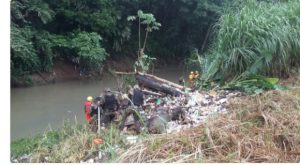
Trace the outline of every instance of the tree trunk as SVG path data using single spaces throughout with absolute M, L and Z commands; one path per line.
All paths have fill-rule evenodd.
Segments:
M 137 72 L 135 76 L 136 76 L 136 80 L 146 88 L 148 88 L 154 91 L 157 91 L 174 96 L 177 96 L 185 94 L 186 93 L 182 90 L 186 89 L 182 86 L 169 81 L 155 76 L 153 75 Z M 188 90 L 190 90 L 189 88 Z

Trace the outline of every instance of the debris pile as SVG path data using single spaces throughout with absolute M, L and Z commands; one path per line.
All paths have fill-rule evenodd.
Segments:
M 177 97 L 168 95 L 169 96 L 159 97 L 151 95 L 146 95 L 144 111 L 140 112 L 147 124 L 148 131 L 155 134 L 160 133 L 165 133 L 178 132 L 182 130 L 197 126 L 204 122 L 209 118 L 213 117 L 220 113 L 226 113 L 226 105 L 231 97 L 232 98 L 243 94 L 237 91 L 220 90 L 220 91 L 201 92 L 197 91 L 192 92 L 181 95 Z M 133 117 L 128 117 L 126 124 L 127 125 L 133 124 Z

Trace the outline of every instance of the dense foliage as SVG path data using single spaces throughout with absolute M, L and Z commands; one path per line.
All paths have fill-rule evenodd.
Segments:
M 78 59 L 81 69 L 99 71 L 109 55 L 114 58 L 125 56 L 136 58 L 137 52 L 146 52 L 143 66 L 147 69 L 153 59 L 172 61 L 182 61 L 191 54 L 203 70 L 202 80 L 220 79 L 225 80 L 258 74 L 263 75 L 274 75 L 286 78 L 291 68 L 299 65 L 300 29 L 299 11 L 300 5 L 299 0 L 250 0 L 246 1 L 220 0 L 150 0 L 77 0 L 73 1 L 65 0 L 11 0 L 11 70 L 12 80 L 21 78 L 25 75 L 37 72 L 50 72 L 56 60 L 61 59 L 71 60 Z M 147 25 L 147 22 L 128 22 L 138 17 L 138 11 L 143 11 L 144 17 L 156 23 Z M 158 30 L 149 35 L 152 30 Z M 127 17 L 132 15 L 136 17 Z
M 11 0 L 11 74 L 13 80 L 35 72 L 47 72 L 51 70 L 56 60 L 60 58 L 68 59 L 75 58 L 80 58 L 80 66 L 89 69 L 99 69 L 109 54 L 113 57 L 130 56 L 135 57 L 138 47 L 138 24 L 128 22 L 126 17 L 136 14 L 139 9 L 155 17 L 157 21 L 163 24 L 160 30 L 148 36 L 147 41 L 147 46 L 144 51 L 148 52 L 149 58 L 158 57 L 169 60 L 174 59 L 174 57 L 185 58 L 189 53 L 190 49 L 194 47 L 198 48 L 202 47 L 207 33 L 211 26 L 217 19 L 223 4 L 223 0 L 177 0 L 156 1 L 136 0 L 131 1 L 123 0 L 78 0 L 74 1 L 64 0 Z M 149 32 L 146 28 L 146 31 L 142 31 L 140 35 L 144 36 Z
M 215 40 L 211 48 L 211 50 L 202 61 L 203 73 L 202 77 L 204 80 L 217 79 L 221 79 L 230 80 L 234 78 L 241 79 L 257 74 L 271 76 L 287 77 L 292 67 L 299 67 L 300 61 L 300 4 L 298 0 L 293 0 L 285 2 L 268 3 L 266 2 L 258 2 L 254 0 L 251 0 L 246 2 L 243 8 L 239 11 L 234 11 L 228 10 L 225 14 L 221 16 L 216 26 L 216 32 Z

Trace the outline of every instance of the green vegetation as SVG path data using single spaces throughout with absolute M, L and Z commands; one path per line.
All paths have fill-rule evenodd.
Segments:
M 31 138 L 23 138 L 16 141 L 13 141 L 11 144 L 11 156 L 13 159 L 21 156 L 25 154 L 29 154 L 33 152 L 35 149 L 41 145 L 45 146 L 46 147 L 50 147 L 50 149 L 53 145 L 58 143 L 59 137 L 59 133 L 56 131 L 50 131 L 42 135 L 36 135 L 35 137 Z
M 93 144 L 93 139 L 101 137 L 104 141 L 104 144 L 101 145 L 101 151 L 108 153 L 107 157 L 107 161 L 112 161 L 116 158 L 116 154 L 117 150 L 116 145 L 120 146 L 118 147 L 124 146 L 123 140 L 124 137 L 120 136 L 118 128 L 117 130 L 114 125 L 107 130 L 101 131 L 100 135 L 92 132 L 85 125 L 73 124 L 67 121 L 63 126 L 63 127 L 57 130 L 49 131 L 42 135 L 38 135 L 32 138 L 25 138 L 15 141 L 11 143 L 11 158 L 15 159 L 25 154 L 30 154 L 30 162 L 78 162 L 81 160 L 85 160 L 88 158 L 97 154 L 98 148 L 97 146 Z M 48 157 L 48 160 L 45 160 L 45 157 Z
M 263 90 L 280 89 L 285 89 L 277 84 L 280 78 L 288 78 L 294 69 L 299 69 L 300 63 L 300 0 L 249 0 L 245 1 L 223 0 L 167 0 L 161 1 L 135 0 L 131 1 L 109 0 L 11 0 L 11 78 L 12 82 L 23 80 L 30 84 L 31 80 L 26 76 L 34 73 L 51 72 L 56 61 L 78 58 L 80 68 L 88 72 L 99 72 L 103 66 L 108 57 L 120 58 L 124 56 L 138 57 L 136 64 L 137 70 L 147 72 L 155 59 L 186 61 L 189 66 L 196 65 L 201 72 L 201 76 L 195 84 L 199 87 L 209 89 L 213 88 L 238 89 L 250 94 L 261 94 L 253 96 L 243 96 L 234 100 L 229 107 L 230 113 L 222 115 L 206 124 L 182 133 L 150 137 L 146 134 L 139 135 L 144 141 L 128 148 L 125 143 L 124 138 L 117 129 L 113 126 L 98 134 L 90 132 L 86 126 L 67 123 L 59 130 L 51 131 L 33 138 L 19 140 L 11 143 L 11 154 L 12 160 L 24 154 L 31 154 L 29 162 L 78 162 L 97 155 L 98 148 L 92 144 L 92 140 L 101 136 L 104 140 L 101 150 L 106 152 L 106 162 L 247 162 L 299 162 L 299 104 L 299 87 L 288 91 L 270 91 L 263 94 Z M 123 87 L 128 84 L 134 84 L 134 76 L 122 76 L 118 86 Z M 128 23 L 137 19 L 139 23 Z M 145 30 L 140 29 L 145 25 Z M 149 35 L 154 30 L 158 31 Z
M 299 67 L 300 61 L 299 50 L 300 52 L 300 25 L 300 16 L 299 18 L 300 5 L 299 1 L 295 0 L 284 2 L 272 3 L 262 2 L 258 2 L 254 0 L 248 0 L 240 11 L 236 11 L 228 10 L 220 17 L 216 27 L 217 32 L 213 43 L 209 52 L 205 57 L 205 61 L 203 67 L 203 71 L 202 80 L 206 81 L 215 79 L 230 80 L 234 78 L 237 79 L 244 79 L 256 74 L 270 76 L 287 77 L 293 67 Z
M 142 50 L 148 54 L 142 57 L 144 69 L 147 70 L 151 62 L 155 58 L 164 59 L 170 61 L 187 57 L 191 48 L 199 48 L 204 45 L 205 35 L 211 26 L 218 18 L 226 1 L 212 0 L 214 1 L 200 0 L 187 1 L 185 0 L 175 1 L 171 0 L 150 2 L 146 0 L 136 1 L 100 0 L 78 0 L 74 1 L 62 0 L 11 0 L 11 77 L 12 83 L 21 79 L 25 80 L 30 84 L 30 79 L 26 76 L 33 73 L 52 72 L 53 64 L 62 59 L 69 60 L 73 58 L 79 58 L 80 64 L 80 68 L 86 71 L 99 71 L 105 61 L 109 55 L 115 58 L 126 56 L 134 57 L 136 54 L 136 50 Z M 134 15 L 139 11 L 137 18 L 141 20 L 139 24 L 130 24 L 127 20 L 127 16 Z M 153 30 L 157 30 L 160 26 L 159 22 L 163 23 L 163 28 L 153 34 L 147 35 Z M 145 25 L 145 31 L 139 30 L 141 24 Z M 136 38 L 142 39 L 138 36 L 145 36 L 143 43 Z M 138 49 L 136 45 L 140 45 Z
M 154 63 L 153 62 L 156 58 L 151 57 L 144 53 L 145 48 L 148 37 L 148 33 L 153 31 L 154 30 L 159 30 L 159 28 L 161 25 L 160 23 L 156 22 L 156 20 L 152 13 L 142 13 L 144 12 L 140 10 L 137 12 L 137 16 L 128 16 L 127 19 L 129 21 L 133 21 L 137 19 L 138 18 L 139 27 L 138 31 L 139 41 L 138 46 L 139 44 L 138 54 L 138 58 L 136 62 L 135 63 L 135 69 L 140 70 L 143 72 L 147 72 L 149 70 L 149 66 Z M 146 25 L 145 31 L 145 35 L 144 39 L 143 46 L 141 46 L 141 25 L 144 24 Z

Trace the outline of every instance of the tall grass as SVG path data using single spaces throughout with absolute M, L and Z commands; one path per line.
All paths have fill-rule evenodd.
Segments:
M 258 2 L 255 0 L 248 0 L 240 11 L 235 11 L 227 10 L 220 18 L 215 27 L 216 33 L 215 39 L 210 50 L 206 56 L 205 65 L 206 66 L 203 71 L 202 79 L 207 80 L 214 78 L 218 75 L 222 75 L 226 80 L 239 76 L 244 77 L 253 74 L 269 75 L 283 77 L 287 75 L 292 67 L 299 67 L 300 61 L 300 0 L 291 0 L 284 2 L 269 3 L 265 2 Z

